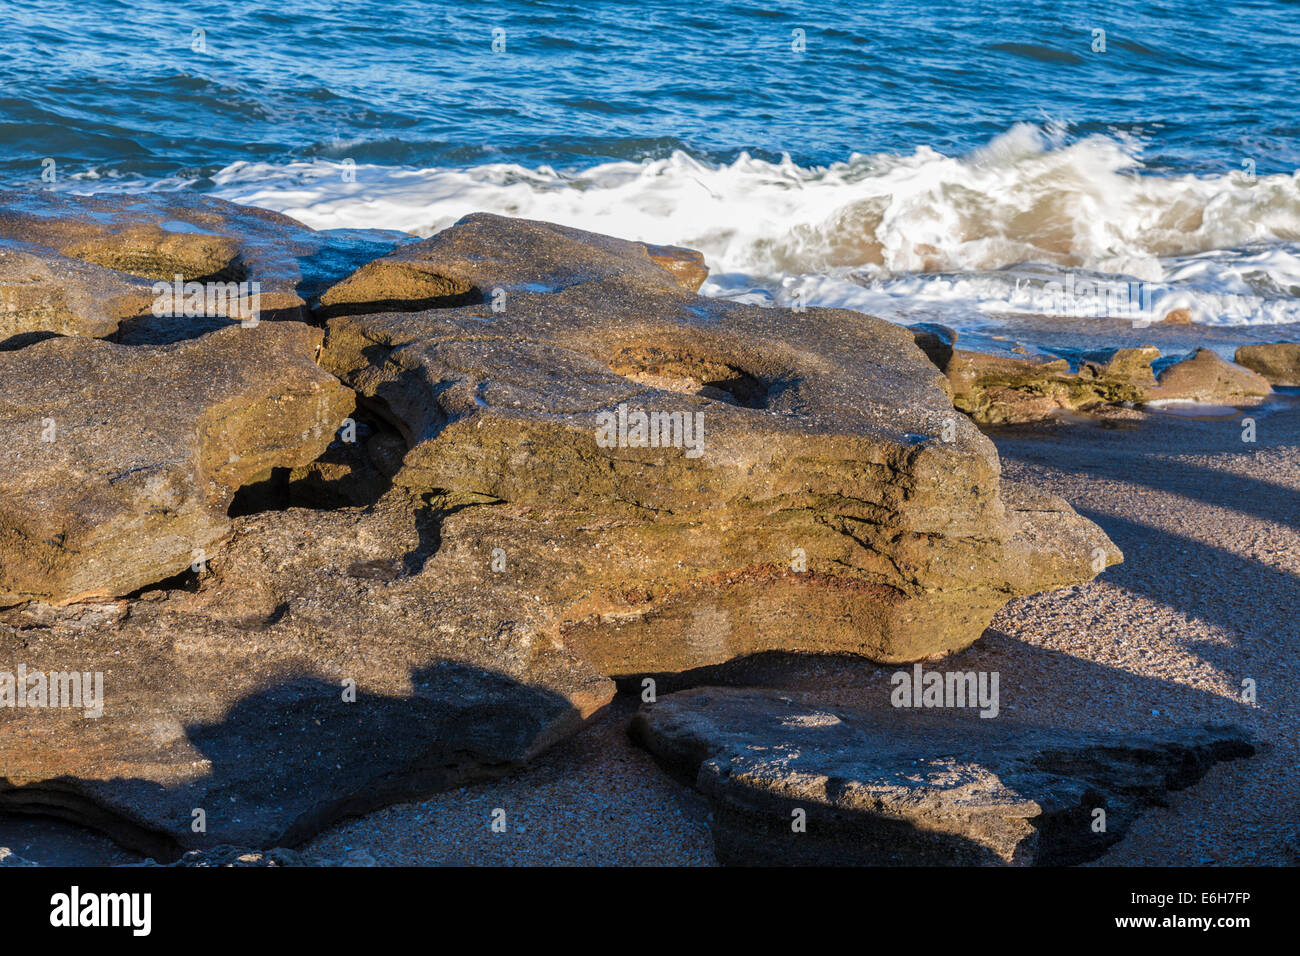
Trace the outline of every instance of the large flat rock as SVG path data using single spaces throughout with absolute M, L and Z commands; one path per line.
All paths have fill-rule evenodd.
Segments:
M 227 844 L 259 848 L 296 844 L 335 819 L 513 769 L 575 729 L 613 697 L 613 683 L 560 650 L 542 610 L 489 572 L 437 558 L 438 512 L 398 494 L 371 507 L 326 512 L 292 509 L 237 518 L 232 538 L 192 588 L 146 592 L 140 599 L 61 608 L 27 605 L 0 616 L 0 670 L 102 674 L 102 713 L 87 717 L 84 707 L 0 707 L 0 809 L 59 815 L 100 828 L 121 842 L 161 859 Z
M 1150 735 L 1085 733 L 1009 723 L 999 718 L 938 716 L 938 711 L 827 708 L 806 697 L 774 691 L 705 688 L 680 692 L 641 706 L 630 732 L 669 771 L 697 787 L 712 803 L 715 850 L 723 863 L 769 865 L 1072 865 L 1094 859 L 1122 838 L 1142 809 L 1161 802 L 1165 792 L 1194 784 L 1217 761 L 1252 755 L 1254 748 L 1241 730 L 1227 726 L 1184 727 Z
M 0 446 L 0 606 L 28 600 L 62 602 L 122 595 L 188 569 L 229 532 L 227 512 L 237 490 L 275 468 L 304 465 L 320 455 L 354 405 L 353 395 L 313 361 L 323 333 L 300 323 L 282 322 L 247 328 L 234 326 L 198 339 L 163 347 L 129 347 L 86 337 L 51 338 L 17 351 L 0 352 L 0 424 L 8 438 Z
M 655 260 L 644 245 L 543 223 L 476 214 L 436 236 L 368 265 L 321 297 L 331 316 L 322 364 L 359 393 L 361 405 L 392 422 L 410 447 L 394 482 L 417 493 L 483 496 L 499 505 L 448 520 L 448 547 L 502 547 L 508 569 L 559 606 L 570 648 L 613 674 L 687 669 L 766 649 L 847 651 L 895 662 L 964 647 L 978 638 L 996 610 L 1013 595 L 1087 580 L 1121 556 L 1101 531 L 1059 500 L 1002 487 L 995 448 L 950 402 L 944 379 L 902 328 L 849 310 L 768 310 L 698 297 Z M 703 431 L 669 432 L 670 441 L 640 444 L 633 415 L 672 416 Z

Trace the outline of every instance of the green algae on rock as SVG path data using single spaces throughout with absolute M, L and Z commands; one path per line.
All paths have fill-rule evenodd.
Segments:
M 321 362 L 359 393 L 361 404 L 391 421 L 410 446 L 394 484 L 420 493 L 484 495 L 501 505 L 454 516 L 477 528 L 449 538 L 451 548 L 496 541 L 530 568 L 530 584 L 564 609 L 572 649 L 612 674 L 685 669 L 771 648 L 847 651 L 893 662 L 958 649 L 977 639 L 996 610 L 1012 596 L 1087 580 L 1121 557 L 1102 532 L 1057 499 L 1047 507 L 1017 508 L 1004 497 L 994 446 L 949 401 L 945 381 L 903 328 L 849 310 L 768 310 L 695 296 L 652 260 L 643 245 L 549 224 L 478 214 L 435 236 L 368 265 L 321 298 L 334 312 Z M 692 458 L 679 446 L 598 442 L 600 422 L 631 409 L 652 416 L 700 416 L 706 425 L 704 454 Z M 459 291 L 439 308 L 393 312 L 388 274 L 426 276 Z M 692 639 L 701 616 L 712 622 L 715 639 Z

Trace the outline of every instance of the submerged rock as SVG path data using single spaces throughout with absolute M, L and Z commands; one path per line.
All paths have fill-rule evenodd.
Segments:
M 409 447 L 394 485 L 427 495 L 475 495 L 499 505 L 447 520 L 445 540 L 452 550 L 501 547 L 506 568 L 560 608 L 569 647 L 611 674 L 687 669 L 769 649 L 849 651 L 893 662 L 964 647 L 979 637 L 992 615 L 1011 596 L 1089 579 L 1121 556 L 1100 530 L 1056 499 L 1047 507 L 1019 508 L 1004 493 L 994 446 L 951 406 L 942 377 L 900 327 L 852 311 L 763 309 L 694 296 L 651 258 L 644 245 L 543 223 L 476 214 L 436 236 L 362 268 L 321 298 L 333 315 L 322 363 L 358 392 L 363 406 L 394 423 Z
M 229 530 L 227 511 L 237 490 L 276 468 L 307 464 L 319 455 L 353 405 L 353 395 L 313 362 L 323 334 L 300 323 L 271 323 L 252 328 L 232 327 L 197 340 L 159 348 L 134 348 L 89 338 L 54 338 L 14 352 L 0 352 L 0 377 L 6 384 L 0 403 L 0 427 L 9 438 L 0 445 L 0 605 L 35 600 L 57 603 L 122 595 L 200 564 Z
M 1246 734 L 1234 727 L 1187 727 L 1150 735 L 1085 733 L 1013 724 L 1002 720 L 956 719 L 912 711 L 831 709 L 781 691 L 704 688 L 672 694 L 640 708 L 630 732 L 666 769 L 697 787 L 710 801 L 716 854 L 722 863 L 764 865 L 1072 865 L 1095 859 L 1121 839 L 1144 808 L 1161 802 L 1166 792 L 1194 784 L 1216 762 L 1254 754 Z

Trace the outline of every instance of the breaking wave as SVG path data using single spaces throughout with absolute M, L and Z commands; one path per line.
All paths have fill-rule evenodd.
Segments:
M 212 176 L 216 195 L 285 212 L 316 228 L 385 228 L 428 236 L 474 210 L 547 220 L 629 238 L 691 246 L 704 252 L 713 273 L 704 292 L 761 302 L 841 305 L 901 319 L 938 307 L 958 327 L 1006 311 L 1027 311 L 1019 297 L 1027 283 L 1075 272 L 1097 282 L 1143 282 L 1150 314 L 1186 307 L 1198 321 L 1228 325 L 1300 321 L 1300 179 L 1295 175 L 1256 176 L 1249 167 L 1220 176 L 1161 176 L 1143 166 L 1137 143 L 1098 134 L 1069 143 L 1059 127 L 1019 124 L 976 151 L 954 158 L 922 145 L 910 154 L 857 155 L 824 168 L 740 156 L 729 164 L 708 164 L 679 151 L 664 159 L 610 162 L 575 172 L 498 163 L 457 169 L 416 169 L 317 159 L 280 165 L 238 162 Z M 1087 303 L 1072 301 L 1062 307 L 1087 315 Z M 1053 310 L 1037 296 L 1034 311 Z

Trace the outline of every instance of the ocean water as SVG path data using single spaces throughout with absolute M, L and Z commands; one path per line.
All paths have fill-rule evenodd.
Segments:
M 1010 311 L 1154 318 L 1185 307 L 1201 322 L 1232 325 L 1300 321 L 1300 4 L 1293 2 L 1059 2 L 833 3 L 784 0 L 756 3 L 367 0 L 295 0 L 273 5 L 162 0 L 3 0 L 0 20 L 0 183 L 88 192 L 188 189 L 283 211 L 316 228 L 374 227 L 427 235 L 478 209 L 544 219 L 632 238 L 698 247 L 714 270 L 704 292 L 759 303 L 848 305 L 901 321 L 937 319 L 962 328 L 988 326 Z

